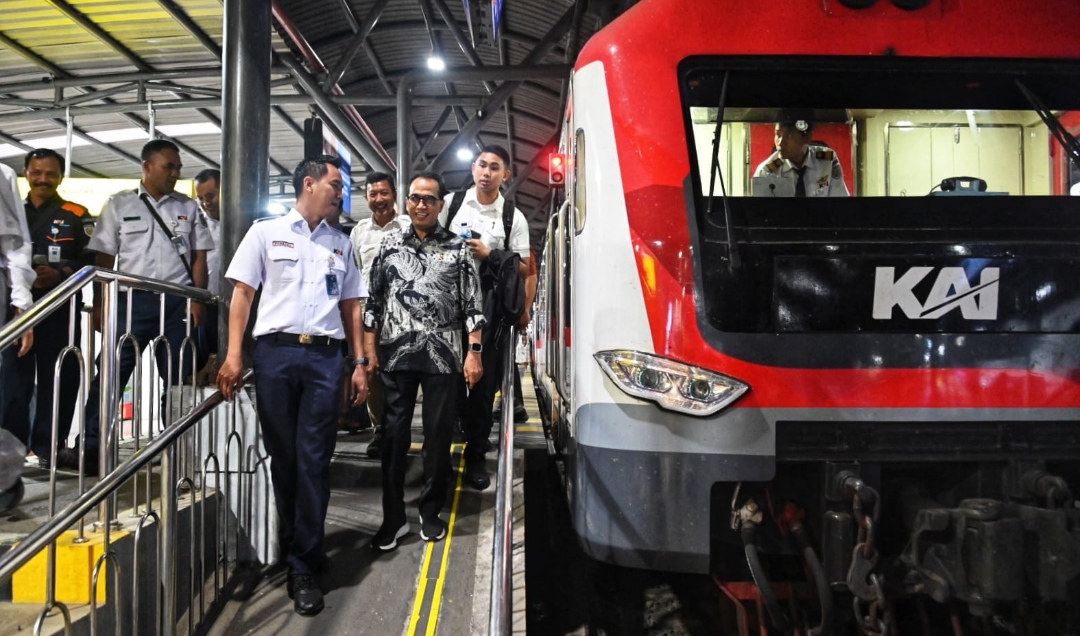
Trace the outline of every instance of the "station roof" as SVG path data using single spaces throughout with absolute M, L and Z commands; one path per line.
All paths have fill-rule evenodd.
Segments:
M 221 87 L 224 8 L 222 0 L 5 0 L 0 42 L 0 159 L 21 172 L 23 155 L 31 148 L 46 146 L 64 152 L 69 117 L 73 127 L 72 176 L 138 178 L 141 173 L 138 155 L 152 128 L 180 145 L 185 178 L 220 164 Z M 297 67 L 313 75 L 325 92 L 331 90 L 330 75 L 356 110 L 388 157 L 397 158 L 395 90 L 407 72 L 424 67 L 434 51 L 451 67 L 572 63 L 585 40 L 637 0 L 503 0 L 498 37 L 493 37 L 492 2 L 484 0 L 274 0 L 270 151 L 271 196 L 291 201 L 291 170 L 303 155 L 303 121 L 320 111 L 299 81 Z M 452 188 L 468 177 L 468 161 L 457 158 L 457 150 L 495 142 L 508 147 L 513 158 L 516 200 L 535 226 L 546 218 L 549 194 L 543 160 L 552 149 L 565 97 L 564 79 L 525 80 L 503 105 L 486 116 L 475 138 L 457 139 L 457 130 L 480 110 L 501 82 L 422 83 L 416 89 L 410 128 L 416 169 L 429 166 L 442 172 Z M 356 191 L 369 168 L 353 147 L 352 177 Z M 362 196 L 353 196 L 353 217 L 368 215 Z

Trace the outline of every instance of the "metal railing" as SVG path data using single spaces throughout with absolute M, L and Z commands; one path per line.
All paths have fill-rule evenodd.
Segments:
M 56 514 L 56 459 L 60 389 L 59 371 L 67 356 L 76 356 L 81 367 L 74 423 L 85 425 L 83 402 L 88 392 L 88 356 L 76 345 L 73 326 L 69 326 L 68 344 L 55 365 L 48 520 L 0 559 L 0 581 L 6 580 L 48 546 L 45 604 L 33 631 L 39 635 L 48 617 L 63 614 L 65 635 L 71 631 L 71 613 L 56 597 L 56 541 L 69 527 L 78 527 L 76 543 L 85 542 L 84 519 L 97 506 L 99 510 L 94 528 L 104 536 L 103 551 L 94 566 L 90 583 L 90 634 L 99 633 L 97 588 L 101 575 L 113 575 L 114 633 L 153 633 L 171 635 L 177 631 L 178 610 L 177 569 L 187 567 L 188 633 L 195 633 L 197 608 L 200 624 L 207 614 L 203 583 L 211 573 L 206 560 L 212 559 L 215 603 L 225 585 L 229 560 L 241 560 L 242 540 L 254 548 L 256 556 L 269 554 L 269 475 L 261 448 L 254 421 L 241 424 L 242 412 L 237 400 L 225 412 L 226 422 L 220 429 L 212 413 L 223 399 L 216 390 L 198 405 L 194 374 L 189 385 L 172 376 L 173 368 L 185 369 L 185 357 L 196 358 L 190 321 L 178 353 L 179 367 L 172 365 L 173 348 L 165 336 L 165 295 L 185 298 L 189 316 L 192 302 L 215 303 L 216 298 L 204 290 L 88 266 L 80 270 L 0 331 L 0 350 L 13 344 L 50 314 L 67 307 L 72 324 L 78 318 L 77 294 L 91 283 L 101 284 L 102 330 L 98 372 L 100 380 L 100 481 L 87 490 L 80 470 L 77 499 Z M 145 421 L 140 397 L 144 378 L 140 342 L 130 331 L 118 335 L 120 294 L 127 293 L 126 324 L 131 326 L 134 290 L 159 294 L 158 335 L 145 344 L 153 356 L 164 355 L 168 372 L 149 375 L 150 395 L 156 395 L 160 379 L 170 388 L 155 417 L 156 398 L 151 400 Z M 130 480 L 133 484 L 130 520 L 134 527 L 130 580 L 122 579 L 120 559 L 112 544 L 112 531 L 123 527 L 117 516 L 118 490 Z M 125 435 L 119 386 L 116 368 L 125 347 L 134 348 L 132 430 Z M 156 532 L 156 584 L 149 588 L 140 577 L 140 539 L 149 530 Z M 179 563 L 178 517 L 184 497 L 189 499 L 190 550 L 186 564 Z M 211 486 L 222 494 L 216 499 L 215 520 L 206 521 Z M 155 497 L 152 463 L 160 458 L 160 484 Z M 121 439 L 134 454 L 124 462 L 119 462 Z M 216 531 L 217 546 L 207 546 L 207 530 Z M 92 353 L 94 328 L 90 327 L 85 348 Z M 121 598 L 125 581 L 130 587 L 130 603 Z M 85 447 L 85 435 L 80 435 L 80 458 Z M 143 603 L 148 588 L 153 608 Z M 261 477 L 263 501 L 256 501 Z M 196 525 L 197 493 L 202 495 Z M 144 487 L 140 490 L 140 471 L 145 471 Z M 261 552 L 256 542 L 259 536 L 264 542 Z
M 514 425 L 513 417 L 514 401 L 515 350 L 517 339 L 517 329 L 511 329 L 504 364 L 501 401 L 500 440 L 496 478 L 496 499 L 493 552 L 493 570 L 490 593 L 489 636 L 503 636 L 510 633 L 512 606 L 513 477 Z

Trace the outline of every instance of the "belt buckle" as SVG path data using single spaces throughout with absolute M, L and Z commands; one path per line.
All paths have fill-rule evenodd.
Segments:
M 313 336 L 309 334 L 301 334 L 299 337 L 299 343 L 301 344 L 308 345 L 313 343 Z

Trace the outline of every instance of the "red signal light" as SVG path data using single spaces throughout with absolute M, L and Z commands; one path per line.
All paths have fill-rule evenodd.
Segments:
M 561 185 L 565 183 L 565 157 L 561 154 L 552 152 L 549 156 L 549 185 Z

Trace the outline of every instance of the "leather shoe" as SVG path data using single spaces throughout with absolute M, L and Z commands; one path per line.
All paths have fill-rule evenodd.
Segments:
M 490 477 L 483 458 L 467 461 L 465 480 L 471 488 L 481 491 L 487 489 L 490 485 Z
M 322 592 L 318 587 L 313 576 L 307 575 L 296 575 L 291 577 L 295 596 L 294 603 L 294 609 L 297 614 L 311 616 L 318 614 L 324 607 L 324 601 Z
M 372 459 L 377 459 L 381 457 L 381 454 L 383 441 L 382 428 L 377 428 L 371 441 L 366 448 L 366 455 Z
M 73 471 L 79 471 L 79 454 L 77 448 L 64 448 L 59 450 L 55 459 L 57 468 Z M 84 474 L 91 476 L 96 476 L 99 472 L 99 459 L 97 449 L 87 449 L 84 456 Z

